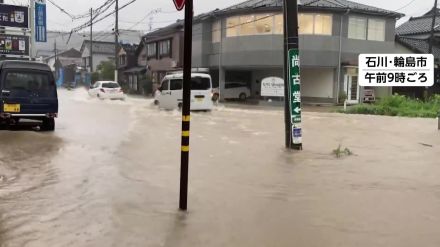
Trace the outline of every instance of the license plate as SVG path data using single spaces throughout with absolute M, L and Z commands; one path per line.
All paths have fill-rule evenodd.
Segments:
M 4 104 L 4 112 L 11 113 L 19 113 L 20 111 L 20 104 Z
M 197 98 L 195 99 L 199 102 L 202 102 L 203 100 L 203 98 Z

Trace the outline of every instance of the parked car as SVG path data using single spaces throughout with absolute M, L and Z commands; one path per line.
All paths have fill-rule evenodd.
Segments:
M 111 81 L 98 81 L 90 87 L 89 91 L 89 95 L 93 97 L 97 97 L 101 99 L 117 99 L 124 100 L 126 96 L 125 95 L 121 87 L 117 82 Z
M 37 120 L 41 122 L 40 126 L 40 130 L 45 131 L 55 131 L 55 119 L 58 115 L 58 105 L 57 90 L 54 78 L 50 68 L 44 64 L 26 61 L 2 61 L 0 64 L 0 85 L 1 89 L 0 102 L 0 122 L 12 125 L 19 123 L 21 119 Z
M 183 73 L 177 73 L 175 74 L 171 74 L 164 77 L 158 90 L 155 94 L 155 104 L 159 105 L 159 108 L 170 110 L 180 108 L 182 107 L 183 97 Z M 212 80 L 210 74 L 196 73 L 191 73 L 191 110 L 212 110 L 214 106 L 212 99 Z
M 224 99 L 238 99 L 242 101 L 244 101 L 251 96 L 251 92 L 249 88 L 246 83 L 238 82 L 227 82 L 225 85 L 225 89 L 221 92 Z

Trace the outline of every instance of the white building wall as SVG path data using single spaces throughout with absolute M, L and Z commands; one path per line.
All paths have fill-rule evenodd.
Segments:
M 334 82 L 335 77 L 333 68 L 301 68 L 301 89 L 303 97 L 324 98 L 333 98 Z

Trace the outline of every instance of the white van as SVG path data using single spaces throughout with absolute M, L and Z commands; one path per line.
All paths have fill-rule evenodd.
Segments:
M 167 75 L 162 79 L 161 85 L 156 93 L 155 98 L 155 102 L 161 109 L 165 109 L 170 110 L 182 107 L 183 99 L 183 73 L 178 73 L 174 74 Z M 212 80 L 209 74 L 197 73 L 191 73 L 191 110 L 212 110 L 214 106 L 212 99 Z

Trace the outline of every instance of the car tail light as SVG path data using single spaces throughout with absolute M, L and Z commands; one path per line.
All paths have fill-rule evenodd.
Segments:
M 123 92 L 123 89 L 121 88 L 120 87 L 119 92 Z
M 105 90 L 101 88 L 100 91 L 104 93 L 105 93 Z

